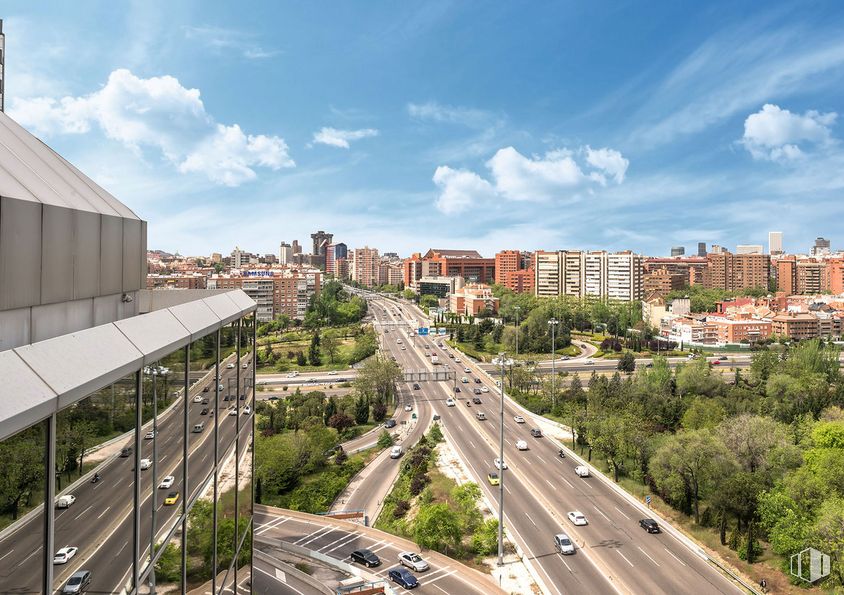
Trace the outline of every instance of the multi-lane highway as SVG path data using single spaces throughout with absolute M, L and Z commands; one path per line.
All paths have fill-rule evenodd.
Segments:
M 154 445 L 157 452 L 156 485 L 152 483 L 152 468 L 141 469 L 141 549 L 148 554 L 152 523 L 152 506 L 154 501 L 156 513 L 155 535 L 158 540 L 168 533 L 181 509 L 182 499 L 195 493 L 208 483 L 214 457 L 214 419 L 218 420 L 219 445 L 218 458 L 221 462 L 232 459 L 235 433 L 239 427 L 239 439 L 243 453 L 249 445 L 252 415 L 228 415 L 229 411 L 237 402 L 236 397 L 229 401 L 224 400 L 225 391 L 221 391 L 215 415 L 201 415 L 203 408 L 214 409 L 215 383 L 213 372 L 207 380 L 192 387 L 188 412 L 189 428 L 204 422 L 203 430 L 189 433 L 188 477 L 190 494 L 186 494 L 182 481 L 184 400 L 180 399 L 176 405 L 159 415 L 157 433 L 154 438 L 142 440 L 142 458 L 152 459 Z M 134 493 L 134 456 L 125 457 L 115 456 L 100 466 L 101 481 L 80 483 L 71 493 L 77 500 L 68 508 L 55 510 L 55 549 L 72 545 L 80 550 L 66 565 L 55 566 L 54 589 L 60 589 L 71 574 L 81 568 L 92 572 L 90 593 L 119 593 L 130 577 L 134 530 L 132 508 Z M 41 546 L 43 517 L 39 515 L 4 537 L 0 544 L 0 593 L 41 593 Z M 251 378 L 251 362 L 245 357 L 236 367 L 230 357 L 231 368 L 221 366 L 221 383 L 228 389 L 230 378 Z M 167 475 L 174 476 L 173 486 L 158 490 L 157 485 Z M 180 495 L 175 505 L 165 504 L 165 499 L 172 491 Z M 241 390 L 246 398 L 238 402 L 241 408 L 251 404 L 252 394 Z M 208 404 L 193 402 L 196 395 L 210 399 Z M 144 427 L 142 439 L 152 425 Z
M 700 593 L 739 593 L 739 588 L 701 557 L 669 533 L 647 534 L 637 524 L 643 516 L 639 509 L 596 477 L 581 479 L 574 472 L 572 458 L 561 459 L 558 455 L 559 445 L 548 438 L 535 438 L 530 435 L 531 423 L 517 424 L 513 417 L 522 413 L 508 398 L 505 402 L 505 459 L 510 468 L 503 473 L 505 482 L 505 524 L 547 593 L 589 592 L 652 593 L 674 593 L 694 590 Z M 499 415 L 499 390 L 480 369 L 465 360 L 458 362 L 449 358 L 436 339 L 415 337 L 416 348 L 406 348 L 416 359 L 413 368 L 433 367 L 424 352 L 434 353 L 461 378 L 466 376 L 470 383 L 458 383 L 462 393 L 455 394 L 451 383 L 423 382 L 423 394 L 441 415 L 445 433 L 491 502 L 498 503 L 498 489 L 490 486 L 485 479 L 498 453 Z M 370 300 L 375 317 L 404 317 L 415 321 L 419 315 L 378 300 Z M 568 533 L 577 545 L 577 554 L 565 557 L 554 552 L 553 535 L 562 531 Z M 570 510 L 585 513 L 589 525 L 575 527 L 565 517 Z M 483 404 L 467 406 L 466 401 L 474 396 L 473 388 L 486 386 L 489 392 L 479 395 Z M 519 440 L 527 440 L 530 450 L 518 451 L 514 445 Z M 445 401 L 450 396 L 459 397 L 456 407 L 447 407 Z M 487 419 L 479 422 L 477 412 L 484 412 Z

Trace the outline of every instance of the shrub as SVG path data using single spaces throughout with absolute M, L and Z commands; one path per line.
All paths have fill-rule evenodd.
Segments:
M 410 485 L 410 491 L 413 496 L 419 495 L 425 487 L 429 480 L 427 474 L 423 472 L 418 472 L 412 477 Z
M 377 443 L 378 448 L 387 448 L 393 445 L 394 441 L 393 437 L 390 433 L 385 430 L 383 430 L 379 436 Z
M 399 500 L 395 505 L 393 512 L 393 517 L 397 519 L 402 517 L 406 514 L 410 507 L 409 501 L 405 500 Z

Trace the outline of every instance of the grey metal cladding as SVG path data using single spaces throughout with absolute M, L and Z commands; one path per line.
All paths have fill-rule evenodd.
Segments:
M 213 330 L 220 326 L 220 320 L 217 316 L 205 302 L 205 300 L 198 300 L 182 304 L 168 308 L 168 309 L 191 334 L 191 342 L 206 335 Z
M 141 276 L 141 225 L 139 220 L 135 219 L 123 219 L 123 243 L 122 266 L 122 292 L 128 292 L 135 291 L 141 288 L 140 282 Z
M 101 215 L 92 212 L 74 211 L 73 264 L 73 278 L 74 299 L 91 298 L 99 295 L 99 285 L 101 249 Z
M 242 316 L 242 311 L 228 295 L 229 291 L 225 293 L 219 294 L 203 299 L 203 300 L 220 320 L 222 325 L 227 325 Z
M 101 215 L 100 271 L 100 282 L 99 295 L 105 295 L 122 292 L 123 276 L 122 270 L 123 256 L 123 221 L 120 217 Z
M 140 271 L 139 288 L 146 288 L 146 279 L 148 272 L 147 247 L 148 247 L 147 240 L 147 222 L 143 220 L 140 221 L 141 227 L 141 242 L 140 259 L 141 267 Z
M 41 271 L 41 304 L 49 304 L 73 299 L 73 252 L 71 248 L 73 244 L 73 210 L 67 208 L 50 205 L 42 205 L 42 238 Z
M 41 278 L 41 203 L 0 197 L 0 310 L 29 306 L 40 302 Z
M 169 310 L 161 310 L 117 321 L 114 325 L 144 354 L 144 364 L 146 365 L 156 361 L 182 347 L 190 343 L 190 333 Z
M 68 333 L 76 332 L 94 326 L 93 303 L 91 299 L 66 301 L 32 307 L 31 339 L 33 343 L 45 340 Z
M 0 441 L 46 418 L 57 408 L 57 394 L 13 351 L 0 352 L 0 375 L 4 380 L 0 385 Z
M 139 369 L 142 364 L 143 355 L 114 324 L 107 324 L 16 348 L 15 351 L 59 397 L 58 407 L 63 408 L 112 383 Z

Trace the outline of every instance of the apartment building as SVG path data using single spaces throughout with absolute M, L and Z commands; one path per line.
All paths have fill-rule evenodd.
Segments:
M 733 254 L 720 247 L 713 247 L 713 251 L 707 255 L 707 264 L 703 277 L 703 283 L 705 287 L 731 291 L 739 289 L 761 288 L 767 288 L 770 271 L 770 256 L 766 254 L 751 253 L 745 254 Z M 720 248 L 716 252 L 715 248 Z
M 360 284 L 365 287 L 372 287 L 380 285 L 382 282 L 380 276 L 380 259 L 378 249 L 366 247 L 358 248 L 352 251 L 352 261 L 350 267 L 350 275 L 352 280 Z
M 403 267 L 403 279 L 406 286 L 411 286 L 415 281 L 423 276 L 461 276 L 469 282 L 480 283 L 492 283 L 495 279 L 495 258 L 485 258 L 476 251 L 472 250 L 458 250 L 430 249 L 425 255 L 415 253 L 405 260 Z
M 458 289 L 449 295 L 449 311 L 459 314 L 469 316 L 475 316 L 484 311 L 494 313 L 498 313 L 499 299 L 493 296 L 491 288 L 487 285 L 481 284 L 468 284 L 463 287 Z
M 645 296 L 665 296 L 673 291 L 683 289 L 685 285 L 685 280 L 683 274 L 679 273 L 673 273 L 667 268 L 656 268 L 643 274 L 643 292 Z
M 746 342 L 754 342 L 768 338 L 771 335 L 772 323 L 769 319 L 757 319 L 748 317 L 737 319 L 732 319 L 721 317 L 708 317 L 706 322 L 714 325 L 717 335 L 716 343 L 721 344 L 731 343 L 736 344 Z
M 256 319 L 260 322 L 266 322 L 284 314 L 294 319 L 303 320 L 311 297 L 320 291 L 322 283 L 322 273 L 315 269 L 259 271 L 252 276 L 212 275 L 208 280 L 208 289 L 221 289 L 228 290 L 241 289 L 257 303 Z
M 672 275 L 681 275 L 684 285 L 692 286 L 703 282 L 703 274 L 707 265 L 707 257 L 689 256 L 688 257 L 666 258 L 646 258 L 644 261 L 644 270 L 647 273 L 660 269 L 665 269 Z
M 820 293 L 826 289 L 826 263 L 813 260 L 797 260 L 796 269 L 796 293 L 801 294 L 813 294 Z
M 590 296 L 628 301 L 643 299 L 643 290 L 642 256 L 627 252 L 612 254 L 602 251 L 589 252 L 577 251 L 562 251 L 552 252 L 538 251 L 535 255 L 535 277 L 534 290 L 536 295 L 548 297 L 563 295 L 569 295 L 580 298 Z
M 799 340 L 816 338 L 820 336 L 820 327 L 818 318 L 812 314 L 807 312 L 801 312 L 787 311 L 774 316 L 772 320 L 772 332 L 773 334 Z
M 191 275 L 168 275 L 148 274 L 146 278 L 146 289 L 206 289 L 207 285 L 207 277 L 201 274 Z

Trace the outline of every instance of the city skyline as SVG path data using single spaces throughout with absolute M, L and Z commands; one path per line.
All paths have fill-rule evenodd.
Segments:
M 7 112 L 122 199 L 132 203 L 151 223 L 150 246 L 183 253 L 203 253 L 221 245 L 246 245 L 262 254 L 276 251 L 280 237 L 306 237 L 312 230 L 328 226 L 347 243 L 409 253 L 424 228 L 427 244 L 448 247 L 471 245 L 488 254 L 506 245 L 528 250 L 571 246 L 663 254 L 673 245 L 742 243 L 766 245 L 769 229 L 783 230 L 786 252 L 802 251 L 817 236 L 830 236 L 830 222 L 842 214 L 840 165 L 844 160 L 836 118 L 842 108 L 835 92 L 844 76 L 844 45 L 838 5 L 811 14 L 787 5 L 754 13 L 725 3 L 686 10 L 667 4 L 623 8 L 609 15 L 585 7 L 545 4 L 530 11 L 440 3 L 386 10 L 384 5 L 338 9 L 329 18 L 310 7 L 260 5 L 249 15 L 235 9 L 137 4 L 125 15 L 101 3 L 83 3 L 84 11 L 51 3 L 37 8 L 13 1 L 7 12 Z M 106 19 L 116 24 L 106 32 L 95 26 Z M 509 27 L 517 13 L 523 29 Z

